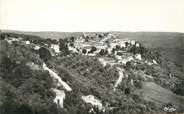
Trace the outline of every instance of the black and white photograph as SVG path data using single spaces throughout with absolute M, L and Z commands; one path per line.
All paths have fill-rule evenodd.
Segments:
M 0 0 L 0 114 L 184 114 L 184 0 Z

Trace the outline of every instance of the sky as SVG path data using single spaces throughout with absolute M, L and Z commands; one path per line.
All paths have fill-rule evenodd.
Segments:
M 27 31 L 62 31 L 66 32 L 89 31 L 151 31 L 174 32 L 184 32 L 184 0 L 0 0 L 0 29 L 20 30 Z

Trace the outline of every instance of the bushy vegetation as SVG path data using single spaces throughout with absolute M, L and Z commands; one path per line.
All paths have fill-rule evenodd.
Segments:
M 184 85 L 183 87 L 184 83 L 184 80 L 180 80 L 182 81 L 176 82 L 175 88 L 173 88 L 174 93 L 178 94 L 179 95 L 184 96 Z
M 157 52 L 152 50 L 150 50 L 142 46 L 139 47 L 133 46 L 127 51 L 132 53 L 135 54 L 141 54 L 143 58 L 147 60 L 151 60 L 152 62 L 153 59 L 157 61 L 159 64 L 161 62 L 161 58 L 160 60 L 161 55 Z
M 134 88 L 130 88 L 132 89 L 129 95 L 127 96 L 125 92 L 125 88 L 130 87 L 129 85 L 131 78 L 138 80 L 136 77 L 139 78 L 135 74 L 131 73 L 128 79 L 124 79 L 124 80 L 115 92 L 113 89 L 114 85 L 119 76 L 116 67 L 107 66 L 103 67 L 96 57 L 88 57 L 81 55 L 73 54 L 73 55 L 52 59 L 52 67 L 55 67 L 60 75 L 65 77 L 62 77 L 66 82 L 69 81 L 72 88 L 74 88 L 75 93 L 78 93 L 78 96 L 91 94 L 101 99 L 104 104 L 108 102 L 111 106 L 112 107 L 116 107 L 115 109 L 105 112 L 105 114 L 111 113 L 115 114 L 130 113 L 136 113 L 140 111 L 140 113 L 143 113 L 155 110 L 157 110 L 156 106 L 143 100 L 143 98 L 138 95 L 134 95 L 132 92 Z M 83 114 L 85 109 L 87 111 L 84 113 L 89 113 L 89 108 L 87 108 L 88 106 L 79 100 L 76 104 L 78 106 L 73 106 L 73 111 L 74 109 L 76 113 L 77 112 L 82 109 L 81 108 L 81 106 L 77 103 L 81 103 L 86 106 L 84 107 L 82 112 Z M 142 84 L 141 80 L 135 82 L 136 89 L 137 88 L 141 88 Z M 70 100 L 75 101 L 77 96 L 74 97 L 70 97 Z M 65 103 L 66 106 L 70 105 L 67 103 Z M 138 100 L 138 97 L 141 101 L 141 102 L 136 100 Z M 103 114 L 103 112 L 99 112 L 99 114 Z M 69 68 L 69 71 L 65 70 Z M 79 106 L 80 108 L 76 108 Z
M 17 34 L 18 33 L 1 33 L 1 40 L 5 39 L 9 37 L 18 38 L 22 38 L 26 40 L 41 40 L 41 37 L 33 35 Z
M 68 46 L 67 45 L 67 41 L 64 39 L 60 39 L 59 42 L 59 48 L 63 56 L 64 55 L 68 55 L 69 53 Z
M 40 114 L 42 113 L 47 114 L 56 113 L 57 111 L 56 106 L 53 102 L 54 94 L 50 89 L 51 88 L 53 83 L 51 78 L 48 72 L 41 70 L 43 69 L 37 70 L 33 70 L 28 66 L 26 66 L 26 63 L 31 61 L 35 63 L 36 64 L 40 65 L 42 64 L 42 60 L 38 57 L 38 55 L 32 52 L 29 48 L 24 45 L 19 44 L 13 45 L 15 44 L 11 45 L 8 44 L 4 41 L 2 41 L 0 45 L 1 46 L 0 51 L 1 51 L 0 62 L 1 67 L 0 72 L 0 83 L 1 87 L 0 92 L 1 96 L 0 113 L 3 114 Z
M 128 51 L 135 54 L 140 53 L 146 61 L 155 59 L 160 64 L 156 65 L 150 65 L 140 62 L 136 63 L 132 61 L 126 63 L 128 64 L 120 66 L 128 76 L 122 80 L 114 92 L 114 85 L 119 76 L 116 66 L 109 66 L 111 65 L 104 66 L 99 62 L 97 57 L 91 57 L 78 54 L 73 54 L 69 52 L 67 45 L 69 41 L 71 45 L 75 38 L 71 37 L 68 39 L 60 39 L 59 41 L 50 39 L 40 39 L 39 37 L 23 35 L 11 34 L 1 34 L 0 51 L 0 63 L 1 67 L 0 72 L 0 114 L 57 114 L 61 113 L 66 114 L 92 114 L 88 111 L 92 108 L 92 105 L 84 103 L 81 98 L 82 95 L 93 95 L 102 101 L 103 106 L 108 105 L 111 109 L 107 108 L 106 112 L 103 112 L 94 107 L 94 111 L 98 114 L 118 114 L 137 113 L 141 114 L 149 112 L 155 112 L 159 110 L 157 106 L 153 102 L 149 102 L 144 99 L 142 95 L 136 93 L 134 90 L 138 89 L 142 89 L 142 83 L 145 79 L 144 76 L 152 76 L 154 81 L 158 84 L 173 90 L 177 95 L 184 95 L 183 81 L 181 81 L 176 78 L 169 78 L 167 71 L 171 71 L 171 69 L 163 69 L 164 63 L 161 63 L 160 55 L 141 46 L 140 48 L 131 47 Z M 43 62 L 45 62 L 49 68 L 53 69 L 73 90 L 70 92 L 66 92 L 66 97 L 64 101 L 64 108 L 61 108 L 54 103 L 53 102 L 55 95 L 51 90 L 55 86 L 48 72 L 42 69 Z M 8 37 L 13 37 L 17 38 L 20 37 L 25 38 L 22 40 L 29 40 L 32 44 L 37 44 L 42 47 L 38 50 L 34 50 L 31 45 L 27 45 L 20 42 L 14 42 L 10 44 L 3 39 Z M 51 50 L 48 48 L 50 44 L 59 44 L 61 53 L 55 56 L 51 56 Z M 27 63 L 33 63 L 38 66 L 38 69 L 31 68 Z M 100 50 L 100 56 L 103 56 L 107 54 L 106 50 Z M 181 75 L 179 73 L 175 72 L 173 77 Z M 92 46 L 92 51 L 96 51 L 96 48 Z M 172 83 L 166 84 L 165 80 L 167 80 Z M 173 83 L 175 87 L 170 87 Z
M 47 48 L 41 47 L 41 48 L 35 51 L 39 56 L 41 60 L 42 59 L 45 63 L 46 62 L 51 59 L 52 56 L 51 53 Z

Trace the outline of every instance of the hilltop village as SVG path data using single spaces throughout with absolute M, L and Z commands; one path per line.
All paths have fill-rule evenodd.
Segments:
M 4 43 L 2 48 L 8 50 L 2 53 L 6 53 L 3 57 L 11 58 L 15 63 L 17 65 L 23 65 L 32 71 L 47 72 L 44 75 L 52 79 L 53 83 L 48 87 L 48 85 L 43 85 L 39 89 L 45 86 L 53 93 L 52 100 L 55 104 L 59 106 L 59 109 L 53 109 L 65 113 L 67 112 L 71 114 L 73 112 L 69 107 L 73 106 L 73 110 L 79 111 L 83 110 L 84 113 L 95 114 L 98 112 L 104 114 L 109 113 L 114 111 L 118 112 L 118 110 L 125 113 L 133 111 L 132 108 L 136 108 L 135 113 L 140 112 L 144 113 L 148 112 L 152 112 L 160 110 L 166 112 L 173 112 L 181 110 L 180 104 L 176 106 L 172 104 L 168 104 L 168 100 L 162 101 L 152 101 L 151 95 L 149 96 L 142 96 L 142 92 L 144 87 L 143 83 L 150 84 L 165 91 L 165 88 L 170 89 L 169 91 L 175 88 L 174 82 L 179 80 L 171 74 L 164 74 L 160 66 L 161 62 L 160 55 L 156 52 L 147 49 L 142 45 L 139 42 L 125 38 L 121 38 L 110 33 L 84 33 L 80 36 L 67 38 L 58 39 L 58 40 L 49 38 L 45 39 L 39 37 L 13 34 L 12 32 L 8 34 L 2 34 L 1 39 Z M 148 100 L 149 101 L 143 100 L 143 97 Z M 155 100 L 161 100 L 159 97 Z M 158 77 L 159 74 L 163 77 Z M 11 83 L 9 79 L 7 82 Z M 23 85 L 19 85 L 19 88 Z M 137 101 L 138 98 L 141 101 Z M 178 101 L 175 101 L 177 105 Z
M 38 50 L 42 47 L 43 48 L 47 48 L 54 57 L 54 55 L 58 55 L 62 52 L 60 51 L 65 49 L 68 53 L 79 54 L 87 56 L 94 56 L 98 57 L 100 62 L 104 65 L 108 64 L 109 65 L 113 65 L 117 64 L 126 65 L 127 62 L 132 61 L 140 62 L 143 59 L 141 53 L 144 53 L 145 49 L 141 44 L 133 40 L 125 39 L 120 38 L 110 33 L 90 34 L 85 34 L 85 32 L 82 36 L 78 37 L 73 37 L 58 41 L 56 40 L 51 39 L 47 39 L 43 42 L 38 39 L 22 39 L 21 37 L 17 38 L 11 37 L 6 38 L 6 40 L 10 43 L 18 41 L 21 41 L 26 44 L 29 45 L 31 44 L 32 48 L 34 48 L 34 50 Z M 157 62 L 153 57 L 152 61 L 151 59 L 145 61 L 148 65 L 157 64 Z
M 99 57 L 99 61 L 105 66 L 106 64 L 113 65 L 117 64 L 126 65 L 127 62 L 135 60 L 140 61 L 142 60 L 141 52 L 135 52 L 133 53 L 129 50 L 133 48 L 136 49 L 134 50 L 142 48 L 141 44 L 133 40 L 126 39 L 122 39 L 117 37 L 112 34 L 108 33 L 103 33 L 101 34 L 87 35 L 85 34 L 82 36 L 78 38 L 76 38 L 72 43 L 72 41 L 67 44 L 68 46 L 69 51 L 70 51 L 73 53 L 77 53 L 88 56 L 95 56 Z M 153 59 L 152 61 L 149 61 L 149 64 L 157 64 L 156 60 Z M 146 62 L 148 62 L 147 60 Z M 128 52 L 129 51 L 131 52 Z

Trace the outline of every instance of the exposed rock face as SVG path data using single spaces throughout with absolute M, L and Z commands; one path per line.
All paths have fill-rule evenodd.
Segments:
M 124 65 L 126 65 L 126 63 L 134 60 L 135 59 L 131 56 L 125 58 L 123 58 L 119 60 L 120 63 Z
M 137 60 L 142 60 L 141 54 L 136 54 L 135 57 Z
M 25 44 L 29 45 L 30 43 L 30 41 L 25 41 Z
M 103 66 L 106 66 L 107 64 L 107 62 L 102 58 L 97 59 L 102 63 Z
M 62 86 L 66 89 L 64 90 L 71 91 L 72 91 L 72 88 L 65 82 L 52 70 L 47 67 L 46 64 L 43 64 L 43 69 L 49 71 L 51 77 L 54 77 L 52 78 L 58 81 L 57 84 L 58 86 Z
M 66 96 L 64 91 L 63 90 L 53 89 L 52 89 L 54 93 L 55 91 L 56 96 L 54 100 L 55 103 L 58 104 L 62 109 L 63 107 L 63 105 L 65 97 Z
M 120 68 L 116 68 L 118 69 L 119 77 L 116 82 L 114 86 L 114 92 L 118 86 L 121 82 L 124 77 L 124 73 L 123 75 L 124 71 L 124 70 Z
M 51 44 L 51 49 L 52 49 L 57 53 L 61 52 L 59 48 L 59 45 L 55 44 Z
M 35 45 L 34 50 L 38 50 L 42 47 L 39 46 L 36 46 Z
M 157 64 L 156 60 L 153 60 L 153 64 Z
M 60 77 L 52 70 L 47 67 L 45 63 L 43 65 L 43 69 L 48 71 L 50 75 L 53 79 L 57 81 L 57 87 L 63 86 L 62 87 L 67 91 L 72 91 L 72 88 L 65 82 L 60 78 L 62 77 Z M 64 90 L 59 90 L 55 88 L 52 89 L 53 91 L 56 95 L 55 99 L 54 100 L 55 103 L 58 104 L 62 109 L 63 107 L 63 105 L 65 97 L 66 96 Z
M 101 101 L 100 101 L 97 99 L 92 95 L 88 95 L 86 96 L 82 96 L 82 100 L 86 103 L 90 103 L 91 105 L 95 106 L 100 110 L 104 109 L 103 105 L 102 105 Z

